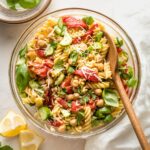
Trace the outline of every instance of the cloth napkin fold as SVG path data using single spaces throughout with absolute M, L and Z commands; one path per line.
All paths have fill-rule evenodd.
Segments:
M 139 93 L 137 98 L 133 105 L 135 111 L 140 121 L 145 134 L 150 142 L 150 87 L 150 34 L 150 1 L 146 0 L 142 1 L 143 0 L 134 0 L 130 1 L 130 0 L 123 1 L 115 0 L 116 1 L 111 1 L 113 4 L 111 8 L 113 13 L 112 18 L 118 21 L 119 24 L 123 26 L 123 27 L 129 34 L 133 40 L 138 50 L 141 62 L 142 76 L 141 85 Z M 116 125 L 112 128 L 110 129 L 106 132 L 96 136 L 90 137 L 92 138 L 87 139 L 85 146 L 85 150 L 136 150 L 141 149 L 138 141 L 127 115 L 126 115 L 123 120 L 122 120 Z

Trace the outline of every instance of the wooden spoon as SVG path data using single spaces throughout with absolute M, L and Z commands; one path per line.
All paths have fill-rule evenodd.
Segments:
M 125 109 L 127 113 L 132 125 L 135 132 L 141 145 L 142 149 L 146 150 L 150 150 L 150 145 L 148 143 L 147 138 L 146 138 L 142 129 L 139 121 L 134 111 L 131 103 L 129 99 L 128 95 L 127 95 L 121 80 L 119 75 L 116 71 L 118 56 L 117 50 L 115 45 L 114 42 L 109 34 L 105 31 L 104 30 L 104 34 L 108 40 L 110 47 L 108 55 L 108 61 L 110 62 L 110 66 L 112 73 L 112 77 L 115 83 L 117 89 L 121 98 Z

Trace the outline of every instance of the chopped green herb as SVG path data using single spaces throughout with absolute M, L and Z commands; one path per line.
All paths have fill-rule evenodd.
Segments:
M 114 40 L 116 46 L 119 47 L 121 47 L 123 44 L 123 40 L 118 38 L 119 37 L 115 38 L 115 42 Z
M 87 25 L 91 25 L 95 22 L 94 21 L 93 17 L 89 16 L 85 17 L 82 19 Z
M 73 66 L 77 61 L 78 57 L 78 55 L 77 51 L 72 51 L 69 57 L 72 63 Z
M 67 71 L 67 72 L 71 74 L 75 71 L 74 67 L 70 66 L 69 67 Z
M 82 104 L 86 104 L 89 100 L 90 99 L 89 96 L 83 96 L 80 102 Z
M 77 116 L 77 123 L 79 126 L 84 118 L 84 111 L 78 111 Z

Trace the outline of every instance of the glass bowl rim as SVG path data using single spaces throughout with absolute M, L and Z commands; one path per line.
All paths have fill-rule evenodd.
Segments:
M 112 22 L 113 23 L 118 27 L 120 28 L 123 33 L 127 38 L 132 46 L 132 47 L 134 50 L 137 61 L 138 69 L 138 74 L 137 72 L 138 78 L 138 84 L 136 88 L 136 91 L 131 102 L 133 105 L 133 103 L 136 99 L 140 90 L 141 84 L 141 75 L 142 77 L 141 66 L 140 58 L 138 52 L 138 51 L 134 43 L 126 31 L 115 21 L 111 18 L 104 14 L 98 11 L 93 10 L 84 8 L 76 7 L 70 7 L 68 8 L 58 9 L 54 11 L 50 12 L 47 13 L 41 16 L 35 20 L 29 25 L 28 25 L 24 31 L 18 39 L 16 44 L 11 54 L 11 57 L 9 65 L 9 72 L 8 70 L 9 78 L 9 82 L 11 90 L 11 92 L 16 103 L 21 112 L 23 113 L 26 118 L 27 115 L 27 119 L 34 125 L 39 129 L 51 135 L 58 136 L 65 138 L 78 139 L 83 139 L 96 135 L 104 133 L 108 130 L 110 129 L 119 123 L 125 116 L 126 114 L 124 109 L 122 112 L 115 122 L 111 122 L 113 123 L 105 129 L 101 131 L 100 129 L 99 131 L 97 130 L 92 132 L 83 133 L 78 135 L 70 134 L 65 134 L 57 132 L 49 131 L 47 129 L 43 128 L 38 124 L 37 123 L 35 118 L 30 116 L 23 107 L 23 110 L 20 104 L 19 105 L 19 100 L 17 100 L 17 98 L 13 89 L 14 88 L 12 83 L 11 74 L 11 67 L 13 63 L 13 58 L 15 51 L 16 48 L 24 34 L 28 31 L 28 29 L 34 25 L 34 23 L 41 19 L 54 13 L 61 12 L 59 11 L 76 10 L 87 11 L 92 12 L 96 14 L 100 15 L 105 18 Z

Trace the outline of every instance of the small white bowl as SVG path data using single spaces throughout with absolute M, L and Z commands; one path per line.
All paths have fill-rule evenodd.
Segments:
M 32 9 L 23 10 L 25 9 L 23 9 L 18 11 L 12 10 L 8 8 L 7 7 L 6 0 L 0 0 L 0 21 L 8 23 L 23 23 L 29 21 L 33 19 L 40 14 L 48 7 L 51 2 L 51 0 L 41 0 L 40 4 L 36 7 Z

